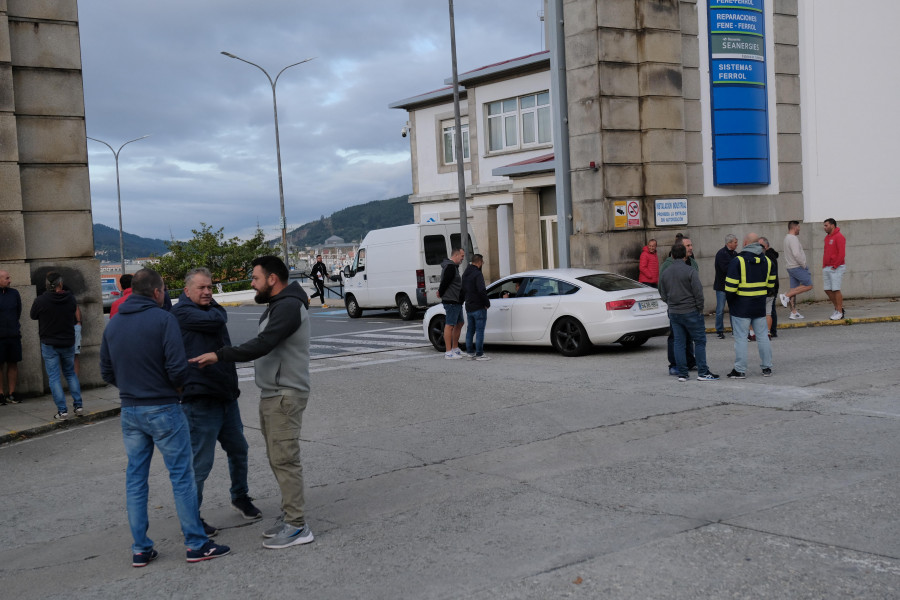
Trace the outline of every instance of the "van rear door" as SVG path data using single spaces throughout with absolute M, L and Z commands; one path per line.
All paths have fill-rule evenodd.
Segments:
M 430 305 L 438 303 L 437 292 L 440 282 L 442 261 L 449 256 L 445 227 L 423 227 L 423 235 L 422 244 L 424 253 L 425 304 Z M 421 299 L 416 299 L 417 303 L 421 303 Z

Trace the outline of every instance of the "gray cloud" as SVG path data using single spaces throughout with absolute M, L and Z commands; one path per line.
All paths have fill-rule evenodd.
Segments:
M 285 65 L 313 56 L 317 59 L 284 72 L 277 89 L 287 220 L 294 227 L 350 205 L 411 192 L 408 140 L 398 135 L 406 113 L 386 108 L 390 102 L 440 87 L 451 72 L 448 9 L 445 0 L 346 0 L 316 1 L 158 0 L 142 3 L 83 0 L 79 3 L 87 133 L 114 146 L 148 133 L 153 136 L 125 147 L 120 156 L 124 229 L 144 236 L 185 238 L 202 221 L 225 229 L 226 235 L 248 235 L 258 223 L 274 238 L 279 216 L 271 90 L 265 76 L 254 67 L 218 54 L 223 49 L 265 67 L 273 77 Z M 541 50 L 541 26 L 536 16 L 542 0 L 455 0 L 459 69 L 463 71 Z M 112 153 L 99 143 L 88 142 L 94 221 L 117 226 L 115 175 Z

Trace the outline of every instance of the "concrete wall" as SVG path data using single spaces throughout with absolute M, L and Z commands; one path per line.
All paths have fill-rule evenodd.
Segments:
M 43 292 L 46 271 L 59 270 L 81 306 L 83 322 L 81 381 L 83 386 L 100 385 L 98 357 L 104 322 L 102 310 L 98 263 L 93 257 L 92 221 L 86 145 L 77 6 L 76 0 L 0 0 L 0 190 L 0 267 L 11 274 L 12 283 L 23 297 L 23 360 L 19 370 L 19 393 L 43 393 L 48 389 L 41 361 L 36 323 L 27 316 L 36 294 Z

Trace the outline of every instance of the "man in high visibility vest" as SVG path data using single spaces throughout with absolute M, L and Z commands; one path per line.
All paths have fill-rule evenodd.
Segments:
M 768 332 L 766 320 L 766 297 L 769 289 L 774 287 L 776 278 L 771 262 L 765 255 L 757 234 L 749 232 L 744 239 L 742 251 L 730 262 L 725 281 L 725 292 L 731 314 L 736 358 L 733 370 L 727 376 L 732 379 L 745 379 L 747 370 L 748 332 L 751 324 L 755 332 Z M 763 377 L 772 376 L 772 358 L 771 345 L 767 335 L 757 335 L 757 342 Z

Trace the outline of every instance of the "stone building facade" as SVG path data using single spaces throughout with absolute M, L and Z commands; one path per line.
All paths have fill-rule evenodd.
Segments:
M 900 4 L 883 0 L 858 6 L 832 0 L 563 0 L 572 192 L 571 265 L 605 269 L 636 277 L 639 252 L 648 239 L 655 238 L 666 252 L 679 231 L 692 238 L 704 283 L 713 282 L 713 258 L 729 232 L 741 236 L 752 230 L 767 237 L 781 251 L 788 220 L 801 221 L 801 238 L 814 278 L 814 290 L 808 297 L 823 299 L 821 271 L 824 218 L 835 218 L 848 241 L 845 297 L 887 296 L 900 294 L 896 265 L 900 252 L 894 232 L 900 224 L 900 206 L 891 200 L 894 137 L 900 128 L 900 116 L 891 104 L 900 88 L 895 62 L 881 60 L 894 52 L 890 27 L 900 15 Z M 719 6 L 758 10 L 764 24 L 769 183 L 753 185 L 716 185 L 714 178 L 713 135 L 711 121 L 712 12 Z M 688 224 L 658 226 L 654 209 L 659 199 L 686 199 Z M 639 222 L 615 223 L 616 204 L 635 203 L 640 212 Z M 714 298 L 709 284 L 707 301 Z
M 27 314 L 36 295 L 44 290 L 44 275 L 51 270 L 61 271 L 65 283 L 75 294 L 82 311 L 83 337 L 80 378 L 84 386 L 99 385 L 99 346 L 104 325 L 100 289 L 99 265 L 94 257 L 77 5 L 76 0 L 0 0 L 0 269 L 10 271 L 12 284 L 22 295 L 24 313 L 22 319 L 23 361 L 20 365 L 18 391 L 24 395 L 48 390 L 43 371 L 36 323 Z

